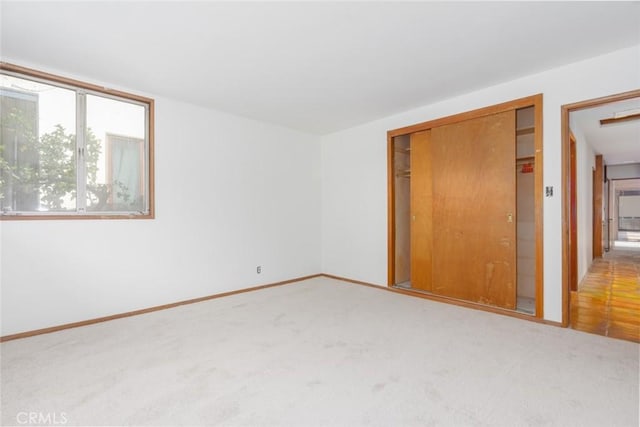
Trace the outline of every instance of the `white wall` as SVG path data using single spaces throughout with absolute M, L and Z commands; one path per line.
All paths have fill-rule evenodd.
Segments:
M 544 145 L 544 186 L 554 186 L 554 197 L 544 199 L 544 318 L 554 321 L 561 321 L 562 308 L 561 275 L 562 266 L 561 237 L 561 105 L 640 88 L 640 45 L 595 58 L 522 78 L 372 122 L 324 137 L 322 144 L 322 240 L 324 272 L 383 285 L 387 283 L 387 264 L 386 131 L 397 128 L 538 93 L 544 93 L 543 131 Z
M 320 141 L 317 137 L 209 110 L 156 96 L 155 145 L 156 220 L 0 221 L 2 335 L 10 334 L 109 315 L 321 272 L 320 225 Z M 263 274 L 256 274 L 256 265 L 262 265 Z M 47 70 L 39 65 L 23 64 L 37 68 Z M 11 59 L 13 63 L 24 64 L 19 59 Z M 92 82 L 90 78 L 71 76 Z
M 591 264 L 593 257 L 593 179 L 592 173 L 595 168 L 595 152 L 584 136 L 581 130 L 573 124 L 571 128 L 576 140 L 576 191 L 577 195 L 576 199 L 577 229 L 577 282 L 579 284 Z

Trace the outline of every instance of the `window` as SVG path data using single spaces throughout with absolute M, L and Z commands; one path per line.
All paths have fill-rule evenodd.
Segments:
M 617 193 L 618 199 L 618 231 L 635 232 L 640 232 L 640 191 L 634 190 L 622 190 Z
M 0 219 L 69 218 L 153 218 L 153 100 L 0 62 Z

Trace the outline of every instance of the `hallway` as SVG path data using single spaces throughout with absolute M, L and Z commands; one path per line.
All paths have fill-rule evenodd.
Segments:
M 570 323 L 572 328 L 577 330 L 636 342 L 640 342 L 640 250 L 614 250 L 605 254 L 603 258 L 594 260 L 588 272 L 582 280 L 577 292 L 571 292 L 571 300 Z

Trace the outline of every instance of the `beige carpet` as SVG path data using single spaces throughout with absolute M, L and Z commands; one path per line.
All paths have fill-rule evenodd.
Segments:
M 104 425 L 337 426 L 467 426 L 638 426 L 639 394 L 639 348 L 637 344 L 443 304 L 325 278 L 315 278 L 302 282 L 228 297 L 143 315 L 1 344 L 2 425 L 29 425 L 29 416 L 33 424 Z

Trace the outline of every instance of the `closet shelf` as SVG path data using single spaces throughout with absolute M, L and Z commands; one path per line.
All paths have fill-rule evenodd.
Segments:
M 529 127 L 526 127 L 518 129 L 516 129 L 516 136 L 520 136 L 524 135 L 533 134 L 535 130 L 535 127 L 533 126 Z

